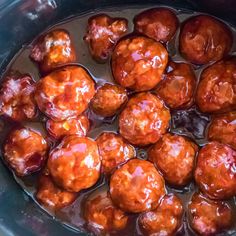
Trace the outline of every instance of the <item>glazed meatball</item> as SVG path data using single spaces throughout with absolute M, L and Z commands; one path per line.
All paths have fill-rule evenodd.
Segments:
M 46 73 L 62 65 L 69 63 L 75 62 L 76 60 L 75 50 L 72 44 L 71 39 L 69 33 L 65 30 L 60 29 L 56 29 L 42 36 L 37 40 L 36 41 L 31 51 L 30 55 L 31 59 L 39 64 L 40 69 L 42 73 Z
M 32 78 L 28 75 L 13 75 L 6 78 L 1 85 L 0 92 L 0 114 L 10 118 L 15 121 L 21 121 L 34 118 L 36 115 L 37 111 L 36 107 L 36 103 L 34 99 L 35 84 Z
M 211 141 L 217 141 L 226 144 L 230 145 L 232 148 L 236 149 L 236 112 L 231 112 L 226 114 L 215 116 L 212 120 L 208 130 L 208 139 Z
M 56 139 L 60 139 L 64 137 L 64 136 L 73 135 L 75 134 L 82 137 L 85 136 L 86 136 L 90 126 L 90 123 L 86 115 L 81 115 L 77 117 L 77 118 L 65 120 L 66 121 L 56 121 L 49 119 L 46 123 L 46 128 L 50 135 Z
M 95 93 L 94 82 L 89 74 L 82 67 L 76 66 L 67 66 L 62 68 L 51 73 L 37 82 L 35 97 L 37 103 L 40 110 L 44 113 L 50 118 L 56 121 L 61 121 L 70 118 L 74 118 L 81 114 L 82 112 L 86 110 L 90 101 L 93 97 Z
M 166 134 L 148 151 L 148 157 L 162 174 L 165 180 L 170 184 L 176 186 L 182 186 L 188 184 L 193 176 L 193 172 L 196 152 L 198 151 L 197 145 L 192 142 L 185 137 L 173 134 Z
M 35 131 L 28 128 L 22 128 L 14 130 L 10 133 L 4 145 L 3 149 L 4 159 L 9 166 L 14 172 L 17 176 L 24 176 L 29 175 L 41 169 L 45 161 L 48 148 L 48 146 L 45 140 L 41 134 Z
M 113 203 L 123 210 L 127 212 L 131 212 L 135 213 L 142 212 L 155 209 L 159 204 L 161 199 L 165 194 L 165 190 L 164 181 L 162 177 L 158 172 L 152 163 L 144 160 L 132 159 L 125 164 L 120 168 L 115 171 L 111 177 L 110 182 L 110 192 Z
M 124 87 L 137 91 L 145 91 L 149 90 L 153 88 L 161 81 L 163 73 L 167 64 L 168 60 L 168 54 L 165 48 L 158 42 L 146 37 L 138 36 L 140 37 L 132 37 L 125 39 L 121 40 L 116 46 L 114 51 L 112 55 L 112 70 L 114 78 L 118 84 Z
M 229 59 L 220 61 L 212 65 L 207 68 L 202 72 L 196 95 L 196 102 L 202 112 L 219 113 L 229 111 L 236 108 L 236 76 L 235 78 L 236 70 L 236 57 L 234 57 Z
M 113 18 L 109 16 L 104 14 L 100 14 L 92 17 L 88 20 L 87 32 L 84 38 L 84 39 L 88 44 L 90 52 L 92 56 L 96 61 L 101 62 L 105 62 L 111 54 L 115 44 L 116 44 L 120 37 L 124 35 L 127 31 L 128 27 L 128 22 L 126 19 L 122 18 Z
M 128 217 L 125 213 L 114 205 L 107 190 L 107 189 L 102 188 L 102 189 L 97 190 L 91 194 L 88 198 L 85 203 L 84 212 L 84 217 L 87 223 L 89 228 L 93 231 L 97 232 L 96 236 L 97 235 L 105 235 L 105 233 L 110 233 L 116 231 L 122 230 L 127 225 Z
M 192 68 L 189 64 L 183 63 L 178 63 L 170 62 L 169 65 L 168 69 L 169 69 L 168 73 L 164 76 L 164 80 L 161 81 L 156 91 L 159 97 L 163 99 L 167 105 L 168 106 L 173 109 L 180 109 L 185 108 L 192 104 L 194 91 L 195 91 L 196 84 L 196 80 L 194 72 Z
M 160 204 L 155 210 L 146 212 L 141 214 L 138 220 L 138 222 L 140 229 L 143 233 L 145 235 L 161 235 L 170 236 L 174 235 L 181 225 L 182 221 L 181 223 L 183 212 L 183 207 L 181 202 L 178 197 L 172 194 L 168 194 L 170 195 L 167 195 L 162 199 Z
M 195 193 L 192 198 L 190 203 L 188 207 L 189 213 L 189 220 L 190 225 L 194 231 L 200 235 L 215 235 L 223 230 L 227 229 L 231 226 L 232 220 L 232 210 L 228 204 L 224 202 L 211 200 L 205 197 L 201 194 L 199 193 Z
M 169 125 L 170 118 L 170 114 L 168 109 L 164 105 L 162 101 L 158 98 L 150 93 L 140 93 L 131 98 L 122 112 L 119 118 L 119 126 L 120 134 L 132 144 L 142 146 L 155 143 L 160 139 L 162 135 L 166 132 Z
M 232 33 L 227 25 L 220 21 L 208 15 L 199 15 L 191 18 L 184 22 L 183 26 L 180 32 L 179 42 L 181 54 L 188 60 L 193 63 L 198 64 L 205 64 L 210 62 L 219 60 L 228 54 L 232 46 L 233 38 Z
M 208 196 L 213 199 L 221 200 L 230 198 L 236 195 L 236 152 L 228 146 L 217 142 L 211 142 L 203 147 L 199 152 L 198 157 L 197 164 L 195 172 L 195 180 L 199 187 L 202 192 Z
M 55 210 L 65 207 L 73 203 L 77 196 L 77 194 L 63 190 L 54 184 L 54 183 L 49 175 L 43 174 L 39 177 L 38 187 L 37 188 L 36 198 L 39 202 L 45 206 Z
M 86 189 L 94 185 L 98 180 L 100 176 L 100 169 L 101 163 L 96 142 L 89 138 L 84 137 L 80 137 L 76 135 L 72 135 L 70 136 L 66 136 L 58 146 L 51 151 L 49 157 L 47 165 L 50 174 L 57 185 L 68 191 L 78 192 L 83 189 Z
M 114 169 L 121 164 L 130 159 L 135 157 L 136 152 L 135 151 L 134 147 L 128 143 L 119 135 L 114 133 L 108 132 L 104 132 L 96 139 L 102 164 L 102 171 L 106 174 L 111 174 Z
M 142 12 L 137 15 L 134 19 L 134 27 L 135 31 L 143 34 L 157 41 L 161 42 L 166 43 L 171 40 L 171 39 L 175 34 L 179 24 L 178 19 L 173 11 L 168 8 L 152 8 L 154 9 L 149 9 Z
M 125 89 L 117 85 L 105 84 L 97 90 L 97 92 L 91 102 L 91 109 L 97 114 L 106 117 L 112 116 L 116 114 L 116 113 L 128 99 L 127 94 Z

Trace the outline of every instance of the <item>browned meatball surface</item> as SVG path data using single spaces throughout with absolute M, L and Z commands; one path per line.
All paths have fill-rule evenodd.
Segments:
M 35 42 L 30 55 L 31 59 L 39 64 L 40 70 L 42 73 L 46 73 L 62 65 L 69 63 L 75 62 L 76 60 L 75 50 L 73 45 L 72 44 L 71 39 L 69 34 L 66 30 L 62 29 L 56 29 L 44 35 L 43 35 Z
M 46 128 L 50 135 L 56 139 L 60 139 L 64 137 L 64 136 L 73 135 L 75 134 L 82 137 L 85 136 L 86 136 L 90 126 L 90 123 L 86 115 L 81 115 L 76 118 L 74 118 L 62 121 L 56 121 L 49 119 L 46 123 Z
M 86 110 L 90 101 L 93 97 L 95 93 L 94 82 L 91 77 L 86 70 L 79 66 L 66 66 L 62 68 L 55 71 L 38 81 L 37 85 L 36 90 L 35 98 L 37 103 L 40 110 L 44 113 L 50 118 L 57 121 L 61 121 L 70 118 L 74 118 L 81 114 L 82 112 Z
M 73 203 L 77 196 L 77 194 L 75 193 L 66 191 L 60 188 L 56 185 L 54 183 L 49 175 L 43 174 L 39 177 L 39 178 L 37 190 L 36 194 L 36 198 L 40 203 L 49 208 L 55 210 L 65 207 Z
M 180 32 L 179 40 L 180 50 L 181 54 L 189 61 L 196 64 L 205 64 L 210 62 L 219 60 L 228 54 L 232 46 L 233 38 L 232 33 L 227 25 L 213 17 L 208 15 L 199 15 L 191 18 L 184 22 Z
M 28 75 L 21 75 L 17 74 L 19 75 L 15 75 L 7 76 L 1 85 L 0 92 L 0 115 L 8 117 L 16 121 L 21 121 L 31 119 L 35 117 L 37 113 L 36 103 L 34 99 L 35 84 L 32 78 Z
M 128 99 L 126 90 L 123 88 L 119 86 L 106 83 L 106 84 L 100 87 L 97 91 L 94 97 L 91 102 L 91 109 L 97 114 L 102 116 L 107 117 L 115 115 Z
M 165 48 L 158 42 L 146 37 L 139 36 L 137 37 L 131 37 L 121 40 L 116 46 L 114 51 L 112 55 L 112 70 L 114 78 L 118 84 L 124 87 L 137 91 L 145 91 L 149 90 L 153 88 L 161 81 L 163 73 L 166 67 L 168 60 L 168 54 Z
M 134 19 L 134 30 L 145 35 L 157 41 L 159 41 L 165 43 L 171 40 L 171 39 L 175 34 L 179 24 L 178 19 L 175 14 L 174 11 L 168 8 L 152 8 L 154 9 L 149 9 L 142 12 L 137 15 Z
M 172 134 L 167 133 L 148 151 L 148 157 L 162 174 L 165 180 L 170 184 L 176 186 L 181 186 L 185 185 L 189 183 L 193 176 L 194 165 L 196 152 L 198 151 L 197 145 L 183 136 Z
M 119 135 L 114 133 L 108 132 L 104 132 L 98 137 L 96 141 L 98 146 L 99 152 L 101 158 L 102 166 L 102 171 L 106 174 L 111 174 L 114 169 L 121 164 L 130 159 L 135 157 L 136 152 L 135 151 L 134 147 L 127 142 Z
M 27 128 L 22 128 L 14 130 L 10 133 L 4 145 L 3 149 L 4 159 L 11 169 L 19 176 L 24 176 L 29 175 L 41 169 L 41 168 L 45 161 L 48 148 L 48 146 L 45 140 L 41 134 L 31 129 Z
M 165 107 L 163 102 L 158 98 L 150 93 L 139 93 L 130 99 L 125 108 L 122 112 L 119 118 L 119 126 L 120 134 L 131 143 L 137 145 L 143 146 L 157 142 L 161 137 L 166 132 L 169 125 L 170 118 L 170 114 L 169 110 Z
M 232 58 L 225 60 L 220 61 L 212 65 L 207 68 L 202 72 L 199 84 L 197 90 L 196 98 L 196 102 L 202 112 L 218 112 L 216 113 L 222 112 L 229 111 L 236 108 L 236 57 L 232 57 Z
M 211 200 L 207 198 L 200 193 L 195 193 L 192 198 L 190 202 L 188 207 L 189 213 L 189 221 L 190 225 L 194 231 L 200 235 L 215 235 L 221 232 L 226 229 L 229 229 L 232 223 L 232 210 L 228 204 L 224 202 Z
M 228 113 L 220 115 L 213 117 L 208 130 L 208 139 L 211 141 L 217 141 L 226 144 L 230 145 L 232 148 L 236 149 L 236 112 L 231 112 L 229 113 Z
M 164 76 L 164 80 L 160 82 L 156 92 L 159 97 L 163 99 L 167 106 L 173 109 L 182 109 L 187 107 L 192 104 L 193 98 L 194 93 L 196 85 L 196 80 L 194 72 L 192 68 L 189 64 L 184 63 L 180 63 L 170 62 L 168 66 L 168 73 Z
M 119 38 L 125 34 L 128 29 L 128 22 L 126 19 L 122 18 L 113 18 L 105 14 L 99 14 L 101 15 L 96 15 L 92 17 L 88 20 L 87 32 L 84 38 L 84 39 L 88 44 L 90 52 L 92 56 L 96 61 L 100 62 L 104 62 L 108 59 L 111 54 L 113 49 Z
M 50 174 L 57 185 L 68 191 L 78 192 L 83 189 L 86 189 L 94 185 L 98 180 L 100 176 L 100 169 L 101 163 L 96 142 L 89 138 L 84 137 L 80 137 L 76 135 L 72 135 L 70 136 L 66 136 L 58 146 L 51 151 L 49 157 L 47 165 Z
M 161 199 L 165 194 L 165 190 L 164 181 L 162 177 L 158 172 L 152 163 L 144 160 L 132 159 L 126 163 L 120 168 L 115 171 L 111 177 L 110 184 L 110 192 L 113 203 L 124 211 L 129 212 L 137 213 L 155 209 L 159 204 Z
M 227 145 L 216 142 L 211 142 L 203 147 L 199 152 L 197 160 L 197 164 L 195 172 L 195 180 L 199 187 L 201 191 L 207 195 L 211 198 L 221 200 L 230 198 L 236 195 L 236 152 Z
M 98 190 L 96 190 L 91 194 L 89 196 L 86 200 L 84 208 L 84 217 L 86 221 L 88 226 L 93 232 L 98 233 L 95 235 L 106 235 L 110 233 L 116 232 L 126 227 L 128 219 L 128 216 L 120 209 L 116 207 L 113 203 L 111 199 L 108 191 L 104 188 Z
M 170 195 L 167 195 L 162 199 L 160 204 L 155 210 L 146 212 L 141 214 L 138 220 L 138 222 L 140 229 L 143 233 L 145 235 L 150 235 L 171 236 L 175 235 L 175 234 L 182 224 L 183 207 L 181 202 L 179 198 L 172 194 L 168 194 Z

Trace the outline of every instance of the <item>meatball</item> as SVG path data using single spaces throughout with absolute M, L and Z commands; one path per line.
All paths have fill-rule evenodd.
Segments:
M 46 174 L 42 174 L 39 178 L 38 186 L 37 188 L 36 199 L 42 204 L 54 210 L 56 210 L 67 206 L 71 204 L 76 199 L 77 195 L 76 193 L 69 192 L 62 189 L 55 185 L 50 176 Z
M 106 174 L 111 174 L 114 169 L 121 164 L 130 159 L 135 157 L 136 153 L 134 147 L 128 143 L 119 135 L 114 133 L 108 132 L 104 132 L 96 139 L 102 164 L 102 171 Z
M 167 105 L 168 106 L 173 109 L 180 109 L 185 108 L 192 104 L 193 101 L 193 97 L 196 85 L 196 80 L 194 72 L 192 68 L 189 64 L 183 63 L 178 63 L 170 62 L 169 65 L 169 70 L 167 74 L 165 75 L 164 80 L 161 81 L 156 91 L 159 97 L 163 99 Z
M 100 169 L 101 163 L 96 142 L 89 138 L 84 137 L 80 137 L 76 135 L 72 135 L 70 136 L 66 136 L 58 146 L 51 151 L 49 157 L 47 165 L 50 174 L 57 185 L 68 191 L 78 192 L 83 189 L 86 189 L 94 185 L 98 180 L 100 176 Z
M 125 89 L 117 85 L 105 84 L 97 90 L 97 92 L 91 102 L 91 109 L 97 114 L 106 117 L 112 116 L 116 114 L 116 113 L 128 99 L 127 94 Z
M 108 59 L 111 54 L 115 44 L 116 44 L 120 37 L 124 35 L 127 32 L 128 28 L 128 22 L 126 19 L 122 18 L 113 18 L 105 14 L 99 14 L 101 15 L 96 15 L 92 17 L 88 20 L 87 32 L 84 38 L 84 39 L 88 44 L 90 52 L 92 56 L 96 61 L 100 62 L 104 62 Z
M 114 51 L 112 55 L 112 70 L 114 78 L 118 84 L 124 87 L 137 91 L 145 91 L 149 90 L 153 88 L 161 81 L 163 73 L 165 69 L 168 62 L 168 54 L 165 48 L 158 42 L 146 37 L 138 36 L 140 37 L 132 37 L 125 39 L 121 40 L 116 46 Z
M 105 235 L 105 233 L 108 233 L 121 230 L 127 225 L 128 217 L 125 213 L 114 205 L 107 190 L 103 188 L 103 189 L 96 190 L 96 191 L 89 195 L 89 196 L 86 200 L 84 208 L 84 217 L 87 223 L 89 228 L 93 231 L 101 231 L 96 233 L 98 234 L 96 235 Z
M 95 93 L 94 82 L 91 77 L 86 70 L 79 66 L 67 66 L 62 68 L 51 73 L 45 77 L 38 81 L 36 88 L 35 98 L 38 105 L 39 109 L 43 112 L 50 118 L 56 121 L 61 121 L 70 118 L 74 118 L 81 114 L 82 112 L 86 110 L 90 101 L 93 97 Z
M 236 57 L 232 57 L 232 58 L 225 60 L 220 61 L 212 65 L 207 68 L 202 72 L 196 95 L 196 102 L 202 112 L 219 113 L 229 111 L 236 108 L 236 76 L 235 78 L 236 70 Z
M 20 75 L 19 74 L 15 75 L 7 76 L 1 85 L 0 92 L 0 114 L 10 118 L 15 121 L 21 121 L 34 118 L 37 114 L 36 103 L 34 99 L 35 84 L 32 78 L 28 75 Z
M 165 180 L 170 184 L 176 186 L 182 186 L 188 184 L 193 176 L 193 172 L 196 152 L 198 151 L 197 145 L 190 141 L 186 138 L 182 136 L 170 134 L 166 134 L 148 151 L 148 157 L 162 174 Z
M 76 60 L 75 50 L 73 45 L 72 44 L 69 33 L 65 30 L 61 29 L 56 29 L 44 35 L 43 35 L 35 42 L 30 55 L 31 59 L 39 64 L 40 69 L 42 73 L 46 73 L 62 65 L 69 63 L 75 62 Z
M 217 141 L 232 146 L 232 148 L 236 149 L 236 112 L 231 112 L 226 114 L 215 116 L 212 120 L 208 130 L 208 139 L 212 141 Z
M 227 25 L 220 21 L 208 15 L 199 15 L 191 18 L 184 22 L 183 27 L 181 28 L 179 40 L 180 51 L 183 56 L 188 60 L 193 63 L 198 64 L 205 64 L 210 62 L 219 60 L 228 54 L 232 46 L 233 38 L 232 33 Z
M 9 166 L 14 172 L 17 176 L 24 176 L 29 175 L 41 169 L 45 161 L 47 152 L 48 150 L 48 146 L 45 140 L 41 134 L 31 129 L 27 128 L 20 128 L 12 131 L 9 135 L 4 145 L 3 149 L 4 159 Z
M 46 128 L 50 135 L 56 139 L 60 139 L 64 137 L 64 136 L 76 134 L 81 137 L 86 136 L 90 126 L 90 123 L 86 115 L 81 115 L 76 118 L 70 119 L 63 121 L 56 121 L 49 119 L 46 123 Z
M 119 118 L 119 126 L 120 134 L 131 143 L 137 145 L 142 146 L 150 144 L 157 142 L 166 131 L 169 125 L 170 117 L 170 113 L 168 109 L 164 105 L 162 101 L 158 98 L 150 93 L 140 93 L 131 98 L 122 112 Z
M 164 181 L 162 177 L 158 172 L 152 163 L 144 160 L 132 159 L 115 171 L 111 177 L 110 182 L 110 192 L 113 203 L 123 210 L 127 212 L 131 212 L 136 213 L 155 209 L 159 204 L 161 199 L 165 194 L 165 190 Z
M 195 180 L 199 187 L 202 192 L 210 197 L 210 198 L 220 200 L 227 199 L 236 195 L 236 152 L 228 146 L 217 142 L 211 142 L 203 147 L 200 151 L 198 155 L 197 165 L 195 172 Z
M 138 220 L 138 223 L 140 228 L 144 235 L 161 235 L 170 236 L 175 235 L 176 231 L 178 230 L 182 223 L 183 207 L 181 202 L 178 197 L 172 194 L 168 194 L 170 195 L 167 195 L 162 199 L 160 204 L 155 210 L 146 212 L 141 214 Z
M 168 8 L 152 8 L 154 9 L 149 9 L 142 12 L 137 15 L 134 19 L 134 28 L 136 32 L 141 33 L 157 41 L 161 42 L 166 43 L 171 40 L 171 39 L 175 34 L 179 24 L 178 19 L 173 11 Z
M 188 207 L 189 215 L 189 221 L 190 225 L 194 231 L 201 235 L 215 235 L 223 230 L 227 229 L 231 226 L 232 220 L 232 210 L 228 204 L 224 202 L 211 200 L 205 197 L 201 194 L 199 193 L 195 193 L 192 198 L 190 203 Z

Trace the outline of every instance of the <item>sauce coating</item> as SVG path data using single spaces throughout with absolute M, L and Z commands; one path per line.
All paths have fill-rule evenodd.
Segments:
M 68 191 L 77 192 L 83 189 L 86 189 L 94 185 L 98 180 L 100 176 L 100 169 L 101 163 L 96 142 L 89 138 L 85 137 L 80 137 L 76 135 L 71 135 L 64 138 L 58 146 L 51 151 L 48 159 L 47 166 L 50 174 L 57 185 Z
M 135 36 L 120 40 L 116 46 L 112 55 L 112 61 L 111 63 L 113 76 L 116 82 L 122 86 L 136 91 L 145 91 L 149 90 L 153 88 L 161 81 L 163 73 L 166 67 L 168 60 L 168 54 L 165 48 L 160 43 L 153 40 L 149 38 L 142 36 Z
M 148 157 L 162 174 L 165 180 L 170 184 L 176 186 L 182 186 L 188 184 L 191 180 L 193 176 L 194 164 L 195 160 L 195 156 L 198 149 L 196 144 L 195 144 L 186 138 L 178 135 L 174 135 L 167 133 L 150 149 L 148 153 Z
M 169 125 L 170 117 L 169 110 L 165 107 L 163 102 L 158 98 L 150 93 L 139 93 L 130 99 L 127 104 L 125 108 L 120 115 L 119 120 L 119 128 L 120 134 L 132 144 L 136 145 L 143 146 L 157 142 L 166 131 Z
M 40 110 L 44 113 L 50 118 L 56 121 L 61 121 L 70 118 L 74 118 L 81 114 L 82 112 L 86 110 L 90 101 L 93 97 L 95 93 L 94 82 L 91 77 L 86 70 L 79 66 L 66 66 L 54 71 L 43 78 L 37 82 L 35 97 L 38 106 Z
M 211 198 L 221 200 L 230 198 L 236 195 L 236 152 L 228 146 L 217 142 L 212 142 L 205 145 L 199 152 L 197 159 L 197 165 L 195 171 L 195 180 L 202 192 Z
M 142 212 L 155 209 L 159 204 L 161 199 L 165 194 L 165 190 L 164 181 L 161 175 L 158 173 L 153 164 L 145 160 L 133 159 L 124 164 L 124 165 L 115 171 L 111 177 L 110 182 L 110 192 L 113 203 L 121 209 L 127 212 L 131 212 L 135 213 Z

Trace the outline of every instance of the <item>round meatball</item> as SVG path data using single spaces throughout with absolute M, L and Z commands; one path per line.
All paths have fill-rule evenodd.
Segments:
M 202 112 L 224 112 L 229 111 L 236 108 L 236 76 L 235 78 L 236 72 L 236 57 L 234 57 L 229 59 L 220 61 L 212 65 L 207 68 L 202 72 L 196 95 L 196 102 Z
M 14 172 L 17 176 L 24 176 L 29 175 L 41 169 L 45 161 L 47 152 L 48 150 L 48 146 L 45 140 L 41 134 L 35 131 L 28 128 L 21 128 L 15 130 L 10 133 L 4 145 L 3 149 L 4 159 L 9 166 Z
M 175 234 L 181 225 L 182 223 L 183 207 L 181 202 L 178 197 L 172 194 L 168 194 L 170 195 L 167 195 L 162 199 L 160 204 L 155 210 L 146 212 L 141 214 L 138 220 L 139 227 L 141 231 L 142 231 L 144 235 L 160 235 L 171 236 Z
M 75 134 L 82 137 L 85 136 L 86 136 L 90 126 L 90 123 L 86 115 L 81 115 L 76 118 L 69 119 L 64 121 L 56 121 L 49 119 L 46 123 L 46 128 L 50 135 L 56 139 L 60 139 L 66 136 Z
M 7 76 L 1 85 L 0 92 L 0 114 L 10 118 L 15 121 L 21 121 L 34 118 L 37 113 L 36 103 L 34 99 L 35 84 L 32 78 L 28 75 L 13 75 L 11 76 Z
M 73 203 L 73 201 L 77 198 L 77 194 L 63 190 L 57 186 L 55 185 L 50 176 L 46 174 L 42 174 L 39 178 L 39 180 L 36 194 L 36 198 L 41 204 L 54 210 L 60 209 L 69 205 Z
M 92 101 L 91 102 L 91 109 L 97 114 L 106 117 L 112 116 L 116 114 L 116 113 L 128 99 L 127 94 L 125 89 L 116 85 L 106 84 L 104 85 L 98 89 Z
M 179 24 L 178 19 L 175 14 L 171 9 L 167 8 L 152 8 L 154 9 L 149 9 L 142 12 L 137 15 L 134 19 L 134 28 L 136 32 L 141 33 L 157 41 L 161 42 L 166 43 L 171 40 L 171 39 L 175 34 Z
M 81 114 L 82 112 L 86 110 L 90 101 L 93 97 L 95 93 L 94 82 L 91 77 L 86 70 L 79 66 L 66 66 L 51 73 L 37 82 L 35 97 L 37 103 L 40 110 L 44 113 L 50 118 L 57 121 L 61 121 L 70 118 L 74 118 Z
M 156 91 L 159 97 L 163 99 L 167 105 L 168 106 L 173 109 L 180 109 L 185 108 L 192 104 L 193 100 L 193 97 L 196 85 L 196 80 L 194 72 L 192 68 L 189 64 L 183 63 L 178 63 L 170 62 L 169 65 L 168 69 L 169 69 L 168 73 L 165 75 L 164 80 L 161 81 Z
M 111 174 L 114 169 L 121 164 L 130 159 L 135 157 L 136 153 L 134 147 L 128 143 L 119 135 L 114 133 L 108 132 L 104 132 L 96 139 L 102 164 L 102 171 L 106 174 Z
M 65 30 L 61 29 L 56 29 L 44 35 L 43 35 L 35 42 L 30 55 L 31 59 L 39 64 L 40 69 L 42 73 L 45 73 L 50 71 L 60 66 L 65 64 L 74 62 L 76 61 L 76 57 L 75 50 L 72 44 L 69 33 Z
M 148 151 L 148 157 L 162 174 L 165 180 L 170 184 L 176 186 L 181 186 L 185 185 L 189 183 L 193 176 L 193 172 L 195 160 L 195 156 L 198 149 L 196 144 L 190 141 L 186 138 L 182 136 L 170 134 L 166 134 Z
M 192 198 L 190 203 L 189 204 L 188 208 L 189 214 L 189 222 L 191 227 L 194 231 L 200 235 L 215 235 L 223 230 L 227 229 L 231 226 L 232 222 L 232 210 L 228 204 L 224 202 L 211 200 L 203 196 L 203 195 L 199 193 L 195 193 Z
M 226 114 L 215 116 L 212 120 L 208 130 L 208 139 L 211 141 L 217 141 L 226 144 L 230 145 L 232 148 L 236 149 L 236 112 L 231 112 Z
M 115 171 L 111 177 L 110 182 L 110 192 L 113 203 L 123 210 L 127 212 L 131 212 L 136 213 L 155 209 L 159 204 L 161 199 L 165 194 L 165 190 L 164 181 L 162 177 L 158 172 L 152 163 L 144 160 L 132 159 Z
M 165 69 L 168 62 L 168 54 L 165 48 L 158 42 L 146 37 L 138 36 L 140 37 L 131 37 L 121 40 L 116 46 L 114 51 L 112 55 L 112 70 L 114 78 L 121 86 L 137 91 L 145 91 L 149 90 L 153 88 L 161 81 L 163 73 Z
M 90 195 L 86 200 L 84 208 L 84 217 L 87 223 L 89 228 L 93 231 L 97 232 L 97 235 L 100 235 L 104 233 L 110 233 L 116 231 L 122 230 L 127 225 L 128 217 L 125 213 L 114 205 L 107 190 L 103 188 L 96 191 L 91 194 Z
M 122 112 L 119 118 L 119 126 L 120 134 L 131 143 L 137 145 L 143 146 L 157 142 L 166 131 L 169 125 L 170 117 L 170 113 L 168 109 L 164 105 L 162 101 L 158 98 L 150 93 L 140 93 L 131 98 Z
M 213 17 L 208 15 L 199 15 L 191 18 L 186 21 L 183 25 L 180 32 L 179 42 L 180 50 L 181 54 L 188 60 L 193 63 L 198 64 L 205 64 L 210 62 L 219 60 L 228 54 L 232 46 L 233 38 L 232 33 L 227 25 Z
M 83 189 L 86 189 L 94 185 L 98 180 L 100 176 L 100 169 L 101 163 L 96 142 L 89 138 L 84 137 L 80 137 L 76 135 L 72 135 L 70 136 L 66 136 L 58 146 L 51 151 L 49 157 L 47 165 L 50 174 L 57 185 L 68 191 L 78 192 Z
M 211 198 L 221 200 L 230 198 L 236 195 L 236 152 L 228 146 L 217 142 L 211 142 L 203 147 L 200 151 L 198 155 L 197 165 L 195 172 L 195 180 L 199 187 L 202 192 L 207 195 Z
M 127 31 L 128 27 L 128 22 L 126 19 L 122 18 L 113 18 L 105 14 L 99 14 L 101 15 L 96 15 L 92 17 L 88 20 L 87 32 L 84 38 L 84 39 L 88 44 L 90 52 L 92 56 L 96 61 L 100 62 L 104 62 L 108 59 L 111 54 L 115 44 L 116 44 L 120 37 L 124 35 Z

